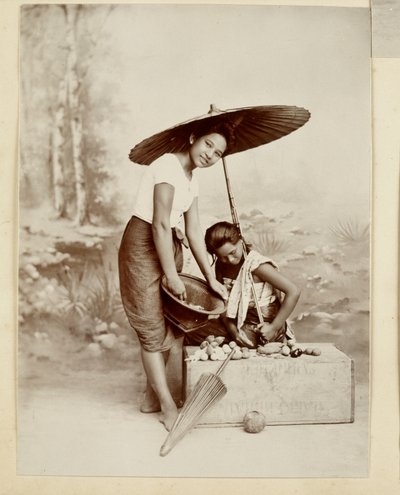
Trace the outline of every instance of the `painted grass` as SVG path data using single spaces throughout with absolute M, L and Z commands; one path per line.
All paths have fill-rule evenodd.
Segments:
M 370 231 L 370 227 L 369 223 L 365 224 L 354 218 L 352 218 L 345 220 L 338 220 L 336 224 L 329 227 L 329 229 L 333 234 L 340 242 L 347 243 L 356 243 L 367 242 L 369 239 Z

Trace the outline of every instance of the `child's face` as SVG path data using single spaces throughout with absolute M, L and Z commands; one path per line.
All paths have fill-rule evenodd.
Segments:
M 221 248 L 216 249 L 215 253 L 218 258 L 222 263 L 236 265 L 240 263 L 242 259 L 243 255 L 243 244 L 240 239 L 237 243 L 233 244 L 229 242 L 220 247 Z

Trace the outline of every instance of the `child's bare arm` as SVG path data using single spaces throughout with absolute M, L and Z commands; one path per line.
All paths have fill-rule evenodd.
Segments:
M 236 324 L 234 320 L 230 318 L 228 318 L 224 315 L 221 315 L 220 318 L 229 335 L 230 339 L 236 341 L 238 336 L 238 330 Z
M 227 317 L 223 315 L 220 317 L 228 333 L 230 339 L 236 342 L 237 344 L 252 348 L 254 345 L 244 332 L 239 331 L 236 324 L 236 320 Z
M 277 314 L 272 323 L 264 323 L 261 330 L 262 335 L 269 340 L 280 330 L 294 309 L 300 296 L 300 290 L 296 285 L 283 275 L 269 263 L 264 263 L 257 268 L 253 273 L 259 280 L 270 283 L 271 285 L 285 294 L 285 296 L 281 306 Z

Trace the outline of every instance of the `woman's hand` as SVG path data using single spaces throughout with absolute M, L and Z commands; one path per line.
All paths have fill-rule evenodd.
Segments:
M 168 290 L 175 296 L 181 300 L 186 300 L 187 295 L 186 294 L 186 289 L 184 284 L 178 275 L 175 277 L 167 278 L 166 281 L 166 285 Z
M 226 287 L 215 279 L 214 277 L 213 279 L 209 280 L 208 283 L 211 289 L 215 292 L 226 302 L 228 298 L 228 293 Z

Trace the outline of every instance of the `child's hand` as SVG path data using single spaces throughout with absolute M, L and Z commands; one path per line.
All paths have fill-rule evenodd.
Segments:
M 255 347 L 252 341 L 249 339 L 244 331 L 239 330 L 237 334 L 236 339 L 239 343 L 249 348 L 253 348 Z
M 209 281 L 209 285 L 211 289 L 219 295 L 225 301 L 227 301 L 228 297 L 228 293 L 226 287 L 215 279 L 213 279 Z
M 264 322 L 258 326 L 258 329 L 263 338 L 268 341 L 273 341 L 276 337 L 277 336 L 277 332 L 272 324 Z

